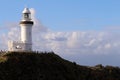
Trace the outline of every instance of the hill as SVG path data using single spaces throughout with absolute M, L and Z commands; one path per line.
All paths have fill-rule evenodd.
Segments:
M 8 53 L 1 54 L 0 57 L 0 80 L 120 80 L 120 75 L 119 77 L 120 72 L 120 68 L 118 67 L 107 66 L 105 67 L 101 65 L 97 65 L 93 67 L 83 66 L 81 66 L 79 65 L 74 62 L 66 61 L 68 60 L 63 59 L 54 53 L 52 52 L 6 52 Z

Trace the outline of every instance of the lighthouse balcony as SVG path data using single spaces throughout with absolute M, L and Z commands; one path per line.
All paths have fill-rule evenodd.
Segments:
M 26 21 L 22 20 L 24 21 L 20 21 L 20 24 L 34 24 L 33 21 Z

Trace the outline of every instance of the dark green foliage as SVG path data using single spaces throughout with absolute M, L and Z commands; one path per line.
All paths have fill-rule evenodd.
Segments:
M 120 75 L 119 77 L 120 72 L 120 68 L 118 67 L 107 66 L 105 67 L 100 64 L 93 67 L 81 66 L 77 64 L 74 61 L 73 63 L 63 59 L 57 55 L 52 52 L 8 52 L 6 53 L 1 55 L 0 58 L 0 80 L 120 80 Z

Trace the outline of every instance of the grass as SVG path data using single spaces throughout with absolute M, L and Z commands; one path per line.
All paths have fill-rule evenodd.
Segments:
M 57 55 L 53 52 L 41 52 L 35 51 L 37 52 L 1 52 L 0 57 L 0 80 L 120 80 L 120 75 L 119 77 L 120 72 L 120 68 L 119 67 L 107 66 L 103 66 L 100 64 L 93 67 L 90 67 L 79 65 L 77 63 L 66 60 Z

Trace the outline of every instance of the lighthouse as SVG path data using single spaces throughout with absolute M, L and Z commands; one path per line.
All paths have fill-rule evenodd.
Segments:
M 21 35 L 20 39 L 21 37 L 20 41 L 8 41 L 8 50 L 11 51 L 32 51 L 32 27 L 34 23 L 31 18 L 31 13 L 29 9 L 30 8 L 24 8 L 23 12 L 22 13 L 22 18 L 20 22 L 21 33 L 20 37 Z
M 22 13 L 22 20 L 20 21 L 21 33 L 21 43 L 22 41 L 25 45 L 24 50 L 28 50 L 26 51 L 31 50 L 32 50 L 32 31 L 33 21 L 31 19 L 31 13 L 29 9 L 28 8 L 24 8 L 23 12 Z

